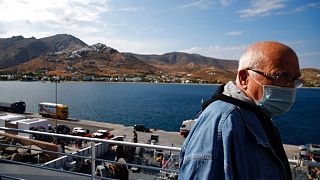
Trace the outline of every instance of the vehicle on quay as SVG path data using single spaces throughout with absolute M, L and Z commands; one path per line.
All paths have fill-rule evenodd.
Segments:
M 192 119 L 187 120 L 183 121 L 180 127 L 180 135 L 184 136 L 186 138 L 188 135 L 192 127 L 196 120 Z
M 85 129 L 82 127 L 74 127 L 72 131 L 72 135 L 80 136 L 84 136 L 84 135 L 88 134 L 86 129 Z
M 68 106 L 63 104 L 58 104 L 54 103 L 42 102 L 44 103 L 39 103 L 39 107 L 38 111 L 41 116 L 51 118 L 63 119 L 67 119 L 68 117 Z
M 0 102 L 0 111 L 6 111 L 16 113 L 24 113 L 26 109 L 26 105 L 25 102 L 21 101 L 17 101 L 12 103 Z
M 95 138 L 106 139 L 110 139 L 114 137 L 113 133 L 112 135 L 108 130 L 99 129 L 101 130 L 97 130 L 96 132 L 92 133 L 91 137 Z
M 320 144 L 307 144 L 305 145 L 301 145 L 298 147 L 300 151 L 300 158 L 306 161 L 315 162 L 320 163 Z M 320 179 L 320 167 L 311 167 L 309 168 L 307 173 L 308 179 Z
M 115 137 L 111 138 L 111 140 L 120 141 L 125 141 L 123 140 L 127 137 L 125 136 L 113 136 Z
M 146 127 L 142 124 L 135 124 L 134 126 L 134 130 L 137 131 L 146 132 L 150 132 L 150 129 Z
M 57 125 L 56 129 L 55 127 L 56 133 L 61 134 L 70 134 L 71 133 L 71 129 L 67 126 L 62 124 L 57 124 Z
M 304 145 L 300 145 L 299 148 L 300 152 L 300 156 L 305 159 L 309 160 L 311 159 L 317 162 L 320 162 L 320 145 L 318 144 L 308 144 Z

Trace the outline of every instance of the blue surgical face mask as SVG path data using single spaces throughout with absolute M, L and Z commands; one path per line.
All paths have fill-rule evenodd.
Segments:
M 263 96 L 261 100 L 257 101 L 255 99 L 255 102 L 267 115 L 272 116 L 284 114 L 289 111 L 292 106 L 294 103 L 296 95 L 296 88 L 290 88 L 274 86 L 266 85 L 261 85 L 256 79 L 252 77 L 254 80 L 256 82 L 263 87 Z

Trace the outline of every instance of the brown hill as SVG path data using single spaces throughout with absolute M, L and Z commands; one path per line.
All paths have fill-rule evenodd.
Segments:
M 304 86 L 313 86 L 320 87 L 320 70 L 318 69 L 308 68 L 306 68 L 301 70 L 302 75 L 301 78 L 304 82 Z
M 173 52 L 160 55 L 144 55 L 129 53 L 121 53 L 112 48 L 100 43 L 90 46 L 88 46 L 79 39 L 70 35 L 62 34 L 40 39 L 33 38 L 25 38 L 21 36 L 16 36 L 9 38 L 0 38 L 0 70 L 14 72 L 19 71 L 23 73 L 32 72 L 41 75 L 52 75 L 56 74 L 68 76 L 81 76 L 85 75 L 106 76 L 141 76 L 154 75 L 163 79 L 172 79 L 176 78 L 192 80 L 194 82 L 200 81 L 205 82 L 224 82 L 235 79 L 238 63 L 239 61 L 218 59 L 206 57 L 196 54 L 192 54 L 177 52 Z M 307 86 L 318 86 L 320 83 L 320 69 L 302 69 L 302 78 Z
M 44 75 L 54 75 L 56 74 L 68 76 L 80 76 L 84 75 L 107 76 L 114 76 L 123 74 L 134 75 L 139 75 L 153 73 L 155 73 L 158 69 L 132 56 L 120 53 L 116 50 L 112 48 L 108 47 L 103 44 L 98 43 L 93 45 L 82 48 L 72 52 L 61 52 L 48 54 L 34 59 L 30 61 L 13 68 L 7 69 L 9 71 L 33 72 L 44 73 Z
M 235 73 L 238 61 L 233 61 L 210 58 L 195 54 L 191 54 L 176 52 L 168 53 L 161 55 L 143 55 L 128 53 L 121 53 L 114 49 L 98 43 L 89 47 L 79 39 L 70 35 L 62 34 L 52 36 L 40 39 L 33 38 L 25 38 L 20 36 L 4 39 L 0 39 L 0 70 L 14 72 L 19 71 L 23 73 L 32 72 L 43 75 L 60 74 L 71 76 L 89 75 L 104 76 L 120 76 L 127 75 L 131 76 L 151 74 L 166 78 L 173 78 L 178 77 L 192 80 L 201 79 L 207 81 L 226 81 L 235 77 Z
M 25 38 L 22 36 L 14 36 L 10 38 L 0 38 L 0 69 L 15 66 L 23 63 L 38 57 L 45 54 L 60 51 L 66 51 L 78 49 L 82 47 L 86 46 L 86 44 L 77 38 L 70 35 L 60 34 L 62 35 L 57 35 L 41 39 L 37 39 L 33 37 L 29 38 Z
M 21 36 L 14 36 L 10 38 L 1 38 L 0 41 L 0 68 L 4 68 L 17 65 L 25 62 L 31 59 L 39 56 L 47 51 L 47 48 L 43 42 L 33 37 L 31 38 L 25 38 Z
M 228 60 L 218 59 L 202 56 L 198 54 L 191 54 L 179 52 L 172 52 L 170 53 L 166 53 L 162 55 L 142 55 L 130 53 L 127 53 L 137 58 L 146 62 L 151 62 L 155 64 L 161 64 L 180 65 L 184 65 L 192 63 L 192 64 L 197 65 L 212 66 L 229 71 L 237 71 L 238 61 L 232 60 Z
M 58 34 L 56 35 L 40 39 L 46 46 L 49 52 L 68 51 L 73 51 L 87 46 L 88 45 L 79 39 L 71 35 L 65 34 Z
M 173 53 L 168 53 L 161 55 L 142 55 L 130 53 L 127 53 L 152 65 L 156 67 L 167 74 L 172 77 L 179 77 L 191 79 L 201 79 L 209 82 L 216 81 L 225 82 L 234 79 L 236 76 L 236 72 L 238 64 L 238 61 L 232 60 L 226 60 L 211 58 L 203 56 L 196 54 L 191 54 L 179 52 L 171 52 Z

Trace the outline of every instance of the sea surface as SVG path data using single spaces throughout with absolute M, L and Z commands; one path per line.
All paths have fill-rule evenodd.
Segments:
M 201 100 L 207 100 L 217 88 L 217 85 L 199 85 L 177 84 L 163 84 L 131 83 L 71 82 L 57 83 L 57 102 L 69 105 L 69 116 L 78 119 L 85 119 L 126 125 L 143 124 L 148 127 L 170 131 L 178 131 L 183 120 L 190 119 L 194 117 L 201 108 Z M 284 143 L 297 145 L 309 143 L 315 143 L 320 144 L 320 89 L 312 88 L 302 88 L 297 91 L 296 102 L 290 112 L 285 115 L 272 118 L 274 122 L 280 130 Z M 56 97 L 56 84 L 49 82 L 31 82 L 9 81 L 0 81 L 0 102 L 4 102 L 25 101 L 27 105 L 27 112 L 32 112 L 37 113 L 39 102 L 51 102 L 55 103 Z

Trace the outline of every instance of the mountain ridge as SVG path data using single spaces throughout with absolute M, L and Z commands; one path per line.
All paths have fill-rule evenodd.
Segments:
M 18 65 L 24 63 L 40 56 L 47 53 L 60 51 L 71 50 L 76 48 L 80 48 L 82 46 L 86 46 L 86 44 L 77 38 L 71 35 L 62 34 L 57 35 L 39 39 L 37 39 L 34 37 L 29 38 L 25 38 L 22 36 L 14 36 L 10 38 L 0 38 L 0 69 L 6 68 Z
M 25 74 L 30 73 L 42 76 L 49 76 L 58 75 L 70 77 L 76 76 L 81 77 L 88 75 L 100 77 L 144 77 L 153 79 L 154 81 L 175 82 L 176 78 L 179 81 L 189 80 L 192 82 L 218 82 L 222 83 L 235 79 L 238 65 L 238 60 L 230 60 L 207 57 L 197 54 L 190 54 L 182 52 L 169 52 L 161 55 L 153 54 L 137 54 L 129 52 L 120 52 L 113 48 L 100 43 L 92 45 L 88 45 L 78 38 L 68 34 L 57 34 L 57 35 L 36 39 L 35 37 L 25 38 L 22 36 L 14 36 L 10 38 L 0 38 L 0 73 L 16 73 Z M 309 81 L 318 82 L 320 72 L 316 70 L 307 69 L 302 71 L 302 77 Z

